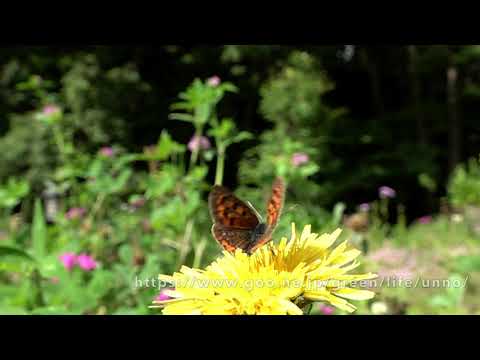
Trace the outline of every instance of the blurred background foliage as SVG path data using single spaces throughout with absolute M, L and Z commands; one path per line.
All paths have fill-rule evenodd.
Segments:
M 480 92 L 480 47 L 476 45 L 454 46 L 310 46 L 230 45 L 213 47 L 172 45 L 155 47 L 21 47 L 0 49 L 0 224 L 0 313 L 149 313 L 147 306 L 160 289 L 134 287 L 134 281 L 177 270 L 182 264 L 201 267 L 219 255 L 219 248 L 211 236 L 206 197 L 213 183 L 223 183 L 264 211 L 265 197 L 274 177 L 281 174 L 289 183 L 285 211 L 277 232 L 286 236 L 292 221 L 301 226 L 310 222 L 316 232 L 329 231 L 341 225 L 347 230 L 343 233 L 373 258 L 370 266 L 382 268 L 382 253 L 389 260 L 416 255 L 415 275 L 423 263 L 432 264 L 425 272 L 455 278 L 469 275 L 473 284 L 462 290 L 437 291 L 433 300 L 428 292 L 414 301 L 403 289 L 384 291 L 377 302 L 365 305 L 359 312 L 418 313 L 478 312 L 476 272 L 480 270 L 478 258 L 478 235 L 480 231 L 480 174 L 477 156 L 480 152 L 480 127 L 477 117 Z M 379 195 L 380 186 L 395 188 L 395 196 Z M 94 270 L 78 258 L 80 253 L 95 260 Z M 71 254 L 77 265 L 69 267 L 66 254 Z

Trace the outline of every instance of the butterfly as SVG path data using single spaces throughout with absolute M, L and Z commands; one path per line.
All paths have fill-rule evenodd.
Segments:
M 277 178 L 273 183 L 271 195 L 267 203 L 267 218 L 265 223 L 252 205 L 243 201 L 238 198 L 227 188 L 223 186 L 215 185 L 210 192 L 208 200 L 210 213 L 213 223 L 211 231 L 213 236 L 226 251 L 234 252 L 238 247 L 250 255 L 257 249 L 271 240 L 271 236 L 278 222 L 283 206 L 285 194 L 285 183 L 281 178 Z

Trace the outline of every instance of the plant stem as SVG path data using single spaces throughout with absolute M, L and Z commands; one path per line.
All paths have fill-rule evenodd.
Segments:
M 53 125 L 52 128 L 55 142 L 59 150 L 60 155 L 63 162 L 66 162 L 66 153 L 65 142 L 62 134 L 59 128 L 55 125 Z
M 201 242 L 194 248 L 195 254 L 194 252 L 193 268 L 197 268 L 200 267 L 203 254 L 207 243 L 205 238 L 202 238 Z
M 381 199 L 380 210 L 381 216 L 383 221 L 388 222 L 388 198 L 384 198 L 386 199 Z
M 99 211 L 106 197 L 106 194 L 103 193 L 98 195 L 93 207 L 93 208 L 90 214 L 90 222 L 93 223 L 93 221 L 96 215 Z
M 176 266 L 178 268 L 182 265 L 183 265 L 187 255 L 191 247 L 191 238 L 194 226 L 194 220 L 189 220 L 186 225 L 184 236 L 180 244 L 179 254 Z
M 31 280 L 34 288 L 34 304 L 39 307 L 41 307 L 45 305 L 42 289 L 41 282 L 41 276 L 38 270 L 36 269 L 32 272 L 32 276 Z
M 223 179 L 224 170 L 225 156 L 225 150 L 223 146 L 218 146 L 217 164 L 216 169 L 215 181 L 215 185 L 222 185 Z

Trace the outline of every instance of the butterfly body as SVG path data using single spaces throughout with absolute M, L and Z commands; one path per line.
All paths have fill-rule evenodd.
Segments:
M 211 217 L 214 223 L 212 227 L 212 235 L 227 251 L 234 252 L 238 247 L 247 253 L 251 253 L 271 239 L 271 235 L 278 221 L 283 205 L 285 186 L 283 180 L 277 179 L 274 183 L 272 189 L 272 194 L 267 204 L 267 221 L 263 222 L 258 213 L 249 203 L 244 202 L 238 198 L 228 189 L 222 186 L 214 186 L 209 196 L 209 205 Z

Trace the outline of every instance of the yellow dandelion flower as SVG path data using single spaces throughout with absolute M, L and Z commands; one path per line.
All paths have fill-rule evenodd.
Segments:
M 357 308 L 347 300 L 367 300 L 374 296 L 373 292 L 352 287 L 354 281 L 373 279 L 377 276 L 371 273 L 363 274 L 348 274 L 360 264 L 355 259 L 360 255 L 360 251 L 348 248 L 346 240 L 331 251 L 330 249 L 342 231 L 338 229 L 332 233 L 320 235 L 311 232 L 311 225 L 306 225 L 301 234 L 297 233 L 293 223 L 290 241 L 283 237 L 278 245 L 270 243 L 257 250 L 250 256 L 238 249 L 233 254 L 226 252 L 204 270 L 190 268 L 185 266 L 171 276 L 160 275 L 160 280 L 173 283 L 176 289 L 167 293 L 172 299 L 161 301 L 155 301 L 151 307 L 163 307 L 163 314 L 286 314 L 299 315 L 303 314 L 302 306 L 317 301 L 329 303 L 345 311 L 352 312 Z

